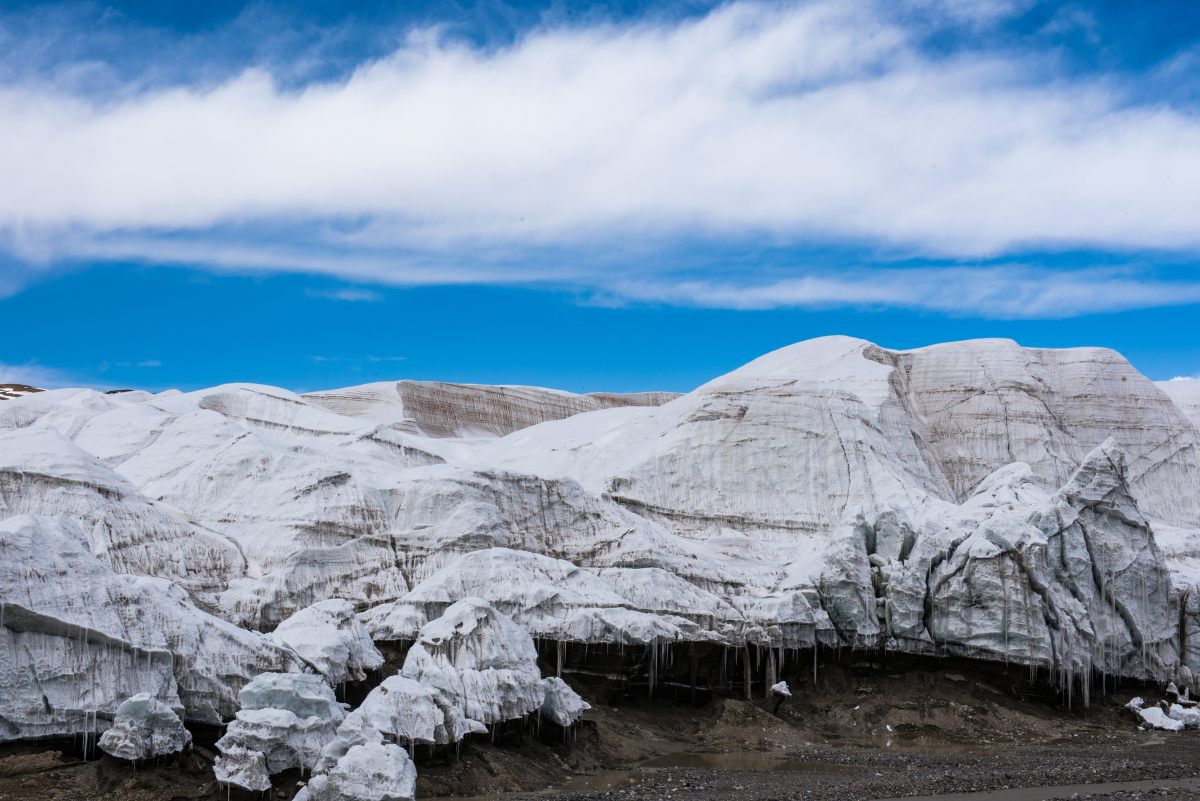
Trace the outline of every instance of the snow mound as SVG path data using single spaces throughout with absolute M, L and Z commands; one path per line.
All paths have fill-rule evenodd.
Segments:
M 1158 705 L 1138 710 L 1137 713 L 1144 725 L 1153 729 L 1176 732 L 1184 730 L 1186 724 L 1181 720 L 1171 718 Z
M 181 752 L 191 744 L 192 736 L 185 728 L 175 710 L 146 693 L 141 693 L 126 700 L 117 708 L 113 724 L 99 739 L 99 748 L 110 755 L 122 759 L 134 761 Z
M 352 746 L 327 773 L 314 776 L 296 796 L 294 801 L 413 801 L 415 793 L 416 770 L 407 753 L 394 744 L 370 743 Z
M 215 746 L 221 752 L 214 764 L 214 772 L 219 782 L 240 786 L 254 792 L 270 788 L 269 776 L 288 769 L 313 770 L 320 760 L 323 748 L 335 738 L 337 729 L 346 716 L 343 705 L 336 701 L 332 690 L 321 677 L 309 674 L 262 674 L 240 692 L 242 707 Z
M 357 616 L 351 602 L 340 599 L 333 599 L 317 603 L 287 618 L 269 636 L 271 640 L 292 650 L 328 682 L 334 686 L 349 681 L 360 681 L 366 678 L 366 671 L 379 668 L 385 661 Z
M 545 697 L 540 710 L 541 717 L 565 728 L 574 724 L 590 706 L 564 681 L 557 677 L 549 677 L 542 680 Z

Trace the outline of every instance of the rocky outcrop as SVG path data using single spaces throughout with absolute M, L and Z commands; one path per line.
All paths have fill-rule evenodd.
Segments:
M 16 398 L 37 392 L 44 391 L 39 388 L 24 384 L 8 383 L 0 383 L 0 400 L 4 400 Z

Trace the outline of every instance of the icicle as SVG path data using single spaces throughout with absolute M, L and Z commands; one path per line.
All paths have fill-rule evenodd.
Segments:
M 744 696 L 746 700 L 751 700 L 752 696 L 751 667 L 749 646 L 744 648 L 743 659 L 743 676 Z

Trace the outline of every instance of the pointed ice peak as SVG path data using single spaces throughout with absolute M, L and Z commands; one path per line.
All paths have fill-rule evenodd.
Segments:
M 871 372 L 873 363 L 877 368 L 874 372 L 885 376 L 891 365 L 883 365 L 871 357 L 877 352 L 887 353 L 874 344 L 862 339 L 837 335 L 807 340 L 783 347 L 759 357 L 703 386 L 701 390 L 737 383 L 771 383 L 796 380 L 828 382 L 855 381 L 864 378 L 864 371 Z
M 1099 445 L 1089 451 L 1063 489 L 1072 495 L 1082 495 L 1090 499 L 1101 497 L 1125 482 L 1126 472 L 1126 461 L 1124 452 L 1116 444 L 1114 438 L 1108 437 Z

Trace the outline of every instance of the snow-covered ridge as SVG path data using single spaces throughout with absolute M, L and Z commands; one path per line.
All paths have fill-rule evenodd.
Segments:
M 532 425 L 601 409 L 628 406 L 656 406 L 676 398 L 677 394 L 662 392 L 577 394 L 539 387 L 517 386 L 496 386 L 405 380 L 396 382 L 380 382 L 342 389 L 306 393 L 304 398 L 339 414 L 387 423 L 406 431 L 432 437 L 501 436 Z
M 228 720 L 238 709 L 238 692 L 260 673 L 317 672 L 332 682 L 358 679 L 381 664 L 368 639 L 415 641 L 460 603 L 485 604 L 517 628 L 542 640 L 654 649 L 671 642 L 798 649 L 844 644 L 1015 661 L 1082 676 L 1093 670 L 1173 679 L 1200 662 L 1200 515 L 1200 432 L 1181 406 L 1112 351 L 1027 349 L 994 339 L 895 352 L 849 337 L 829 337 L 782 348 L 680 397 L 577 396 L 548 390 L 403 382 L 304 395 L 262 385 L 234 384 L 188 393 L 45 391 L 0 404 L 0 639 L 0 740 L 106 728 L 122 702 L 139 692 L 192 720 Z M 536 708 L 547 692 L 526 668 L 511 697 L 475 697 L 442 688 L 469 720 Z M 422 645 L 429 658 L 414 676 L 477 670 Z M 384 748 L 367 739 L 345 747 Z

